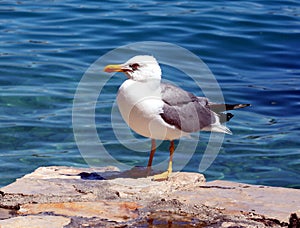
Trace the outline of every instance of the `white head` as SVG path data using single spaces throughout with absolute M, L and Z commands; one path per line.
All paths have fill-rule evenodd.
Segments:
M 137 81 L 142 81 L 140 82 L 156 79 L 160 80 L 161 78 L 161 69 L 158 63 L 154 57 L 153 56 L 145 55 L 140 55 L 132 58 L 127 61 L 126 63 L 118 65 L 109 65 L 104 68 L 105 73 L 106 72 L 122 72 L 126 74 L 128 78 Z

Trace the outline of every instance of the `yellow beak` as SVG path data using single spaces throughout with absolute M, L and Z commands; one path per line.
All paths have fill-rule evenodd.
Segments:
M 120 65 L 108 65 L 104 68 L 104 72 L 109 72 L 107 73 L 116 72 L 123 72 L 122 66 Z

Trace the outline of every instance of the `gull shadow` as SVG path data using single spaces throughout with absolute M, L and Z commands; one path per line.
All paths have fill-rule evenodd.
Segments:
M 150 177 L 156 174 L 161 173 L 161 171 L 156 171 L 150 170 L 146 167 L 144 167 L 136 166 L 129 170 L 121 171 L 115 171 L 95 172 L 82 172 L 78 174 L 83 180 L 109 180 L 119 178 L 129 178 L 133 179 L 144 178 Z

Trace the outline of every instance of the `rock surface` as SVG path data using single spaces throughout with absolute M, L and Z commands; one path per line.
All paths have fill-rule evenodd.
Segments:
M 167 181 L 159 182 L 152 181 L 150 177 L 142 177 L 145 172 L 137 168 L 126 172 L 120 172 L 116 167 L 94 168 L 47 167 L 41 167 L 13 183 L 0 189 L 0 227 L 129 227 L 162 227 L 166 226 L 173 227 L 260 227 L 270 226 L 275 227 L 300 227 L 299 217 L 300 213 L 300 190 L 293 189 L 259 186 L 223 181 L 206 182 L 203 175 L 195 173 L 174 173 Z

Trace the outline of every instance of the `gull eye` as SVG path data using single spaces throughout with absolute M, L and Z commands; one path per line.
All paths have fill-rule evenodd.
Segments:
M 134 63 L 134 64 L 129 65 L 132 69 L 133 71 L 138 69 L 140 66 L 138 63 Z

